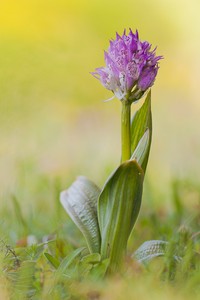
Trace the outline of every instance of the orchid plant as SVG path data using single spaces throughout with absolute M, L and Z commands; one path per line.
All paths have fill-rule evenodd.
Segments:
M 102 189 L 85 177 L 81 176 L 66 190 L 61 193 L 60 200 L 65 210 L 83 234 L 86 240 L 89 253 L 87 257 L 93 258 L 97 262 L 107 261 L 107 272 L 112 273 L 117 271 L 121 268 L 127 247 L 127 243 L 140 211 L 144 177 L 147 165 L 151 143 L 152 131 L 151 100 L 151 93 L 150 89 L 153 85 L 159 68 L 159 62 L 162 56 L 156 56 L 156 49 L 151 50 L 151 45 L 146 41 L 142 42 L 139 38 L 138 31 L 134 34 L 131 29 L 127 35 L 125 30 L 122 36 L 116 33 L 116 39 L 110 41 L 110 45 L 108 50 L 105 54 L 105 66 L 96 69 L 92 74 L 101 82 L 104 87 L 112 92 L 116 98 L 120 100 L 122 105 L 121 116 L 121 163 L 108 178 Z M 133 103 L 140 100 L 144 96 L 146 96 L 143 104 L 138 111 L 136 111 L 131 120 L 131 107 Z

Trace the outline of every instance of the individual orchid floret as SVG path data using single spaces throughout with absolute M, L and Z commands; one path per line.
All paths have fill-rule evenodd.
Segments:
M 163 56 L 156 56 L 155 49 L 151 51 L 151 45 L 146 41 L 143 42 L 139 40 L 138 31 L 134 34 L 130 28 L 129 34 L 127 36 L 125 30 L 121 37 L 117 32 L 116 39 L 110 41 L 110 46 L 108 50 L 104 55 L 106 66 L 98 68 L 92 73 L 94 77 L 100 80 L 102 84 L 106 89 L 111 90 L 118 99 L 123 100 L 125 99 L 131 102 L 133 102 L 141 98 L 148 88 L 150 88 L 154 83 L 158 70 L 158 62 Z

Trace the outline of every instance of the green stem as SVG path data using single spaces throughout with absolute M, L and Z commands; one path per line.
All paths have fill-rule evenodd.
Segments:
M 123 101 L 122 102 L 121 121 L 121 151 L 122 149 L 121 158 L 121 162 L 123 162 L 130 159 L 131 155 L 131 128 L 130 130 L 131 124 L 131 103 L 126 100 L 125 100 Z

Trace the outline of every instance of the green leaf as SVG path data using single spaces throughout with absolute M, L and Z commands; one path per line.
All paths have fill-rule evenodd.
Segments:
M 101 262 L 101 255 L 98 253 L 92 253 L 90 254 L 82 257 L 82 258 L 79 263 L 78 269 L 79 274 L 84 278 L 84 277 L 88 276 L 88 275 L 93 268 L 95 266 Z
M 54 278 L 56 283 L 63 275 L 64 275 L 69 277 L 66 271 L 69 267 L 74 261 L 81 253 L 82 252 L 87 248 L 83 247 L 81 248 L 79 248 L 72 252 L 67 256 L 63 259 L 58 268 L 55 272 L 55 276 Z
M 146 131 L 148 128 L 149 130 L 149 144 L 147 152 L 142 164 L 142 168 L 144 172 L 145 173 L 148 160 L 151 143 L 152 135 L 152 125 L 151 104 L 151 91 L 149 91 L 145 100 L 145 101 L 140 109 L 134 114 L 131 125 L 131 153 L 133 154 L 139 142 Z
M 85 264 L 95 264 L 101 261 L 101 255 L 98 253 L 92 253 L 88 255 L 87 255 L 83 257 L 82 256 L 81 262 Z
M 22 212 L 22 209 L 19 202 L 17 198 L 13 195 L 12 198 L 12 200 L 15 212 L 16 218 L 19 224 L 22 225 L 23 229 L 24 229 L 24 233 L 22 234 L 26 235 L 29 231 L 29 229 Z
M 150 240 L 145 242 L 133 253 L 132 257 L 138 261 L 140 263 L 144 263 L 148 262 L 153 259 L 160 256 L 164 256 L 168 254 L 168 253 L 170 249 L 171 251 L 169 242 L 161 240 Z M 174 252 L 172 255 L 173 260 L 180 262 L 182 259 L 182 257 L 181 257 Z
M 48 292 L 48 294 L 51 294 L 54 288 L 58 286 L 58 283 L 66 282 L 67 281 L 71 281 L 73 276 L 76 271 L 77 260 L 76 262 L 76 260 L 79 255 L 87 248 L 83 247 L 75 250 L 65 257 L 61 262 L 58 268 L 55 270 L 52 282 L 51 281 L 51 286 Z M 73 262 L 73 266 L 71 266 L 72 264 Z
M 15 299 L 24 299 L 29 298 L 24 296 L 28 294 L 29 293 L 31 293 L 31 291 L 35 292 L 34 288 L 33 278 L 35 278 L 36 268 L 36 262 L 35 262 L 27 260 L 25 261 L 23 261 L 21 265 L 17 271 L 15 269 L 15 272 L 11 271 L 10 276 L 9 276 L 12 281 L 13 289 L 14 287 L 13 294 Z
M 77 256 L 79 256 L 81 253 L 82 252 L 87 248 L 84 247 L 80 247 L 82 248 L 79 248 L 70 253 L 69 255 L 64 258 L 60 264 L 58 269 L 58 273 L 62 273 L 67 269 Z
M 148 154 L 149 149 L 150 137 L 149 130 L 148 128 L 140 140 L 135 150 L 132 155 L 131 159 L 135 159 L 138 163 L 141 167 L 145 159 L 147 154 Z
M 99 262 L 98 264 L 94 265 L 90 272 L 91 277 L 94 281 L 94 279 L 98 280 L 104 277 L 106 273 L 109 266 L 110 261 L 107 257 L 107 259 L 105 259 Z
M 100 190 L 93 182 L 82 176 L 80 176 L 70 187 L 69 189 L 61 193 L 60 200 L 63 206 L 71 218 L 83 234 L 87 242 L 89 249 L 91 253 L 96 253 L 100 252 L 100 247 L 101 239 L 98 222 L 97 213 L 97 202 L 100 192 Z
M 123 162 L 108 180 L 105 185 L 100 195 L 98 205 L 98 216 L 100 229 L 102 238 L 101 253 L 103 259 L 110 258 L 110 270 L 113 271 L 117 270 L 125 253 L 128 239 L 135 223 L 140 209 L 143 183 L 143 171 L 135 160 Z
M 44 253 L 44 254 L 47 259 L 56 270 L 58 268 L 60 264 L 59 260 L 54 257 L 50 254 L 48 253 Z
M 143 243 L 134 253 L 132 257 L 141 263 L 141 262 L 145 262 L 150 260 L 156 257 L 165 255 L 166 251 L 166 247 L 168 243 L 168 242 L 161 240 L 151 240 Z

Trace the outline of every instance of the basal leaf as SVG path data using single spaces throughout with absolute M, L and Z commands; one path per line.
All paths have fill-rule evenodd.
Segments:
M 142 164 L 142 168 L 145 174 L 150 149 L 152 136 L 152 125 L 151 104 L 151 92 L 150 90 L 141 108 L 134 114 L 131 125 L 131 151 L 132 155 L 133 153 L 137 147 L 138 144 L 147 129 L 149 129 L 149 143 L 148 150 Z
M 140 263 L 144 263 L 148 262 L 153 259 L 160 256 L 164 256 L 168 254 L 169 250 L 173 251 L 173 249 L 170 249 L 170 245 L 169 242 L 161 240 L 150 240 L 145 242 L 133 253 L 132 257 L 135 259 Z M 172 253 L 172 257 L 175 261 L 179 262 L 182 260 L 182 256 L 181 258 L 176 252 Z
M 132 257 L 136 259 L 139 262 L 145 262 L 150 260 L 156 257 L 165 255 L 166 251 L 166 247 L 168 243 L 168 242 L 161 240 L 151 240 L 143 243 L 134 253 Z
M 135 223 L 140 209 L 143 183 L 143 171 L 135 160 L 131 160 L 123 163 L 119 167 L 111 176 L 106 183 L 100 195 L 98 205 L 98 217 L 102 240 L 101 251 L 102 259 L 110 258 L 110 268 L 112 271 L 116 270 L 121 263 L 122 258 L 126 249 L 128 239 Z
M 100 246 L 101 240 L 98 222 L 97 213 L 97 202 L 100 192 L 100 190 L 93 182 L 82 176 L 77 178 L 77 180 L 71 185 L 69 189 L 61 193 L 60 200 L 63 206 L 71 218 L 83 234 L 87 242 L 89 249 L 91 253 L 98 253 L 100 250 Z

